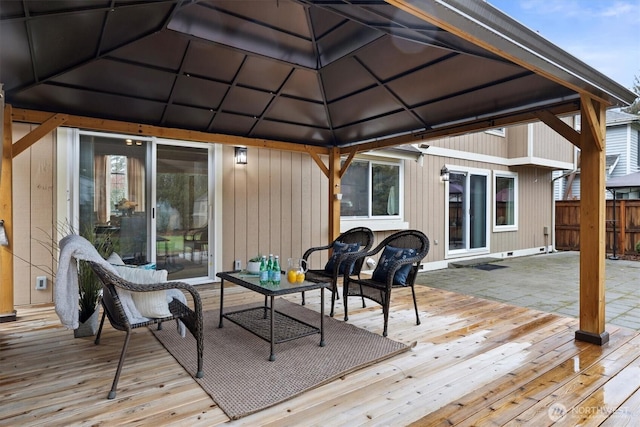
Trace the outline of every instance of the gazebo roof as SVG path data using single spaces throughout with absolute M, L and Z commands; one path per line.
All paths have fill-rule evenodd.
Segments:
M 188 1 L 75 0 L 45 1 L 3 1 L 0 11 L 0 78 L 6 93 L 6 103 L 18 108 L 63 113 L 175 128 L 329 147 L 343 146 L 404 133 L 458 132 L 502 126 L 536 118 L 533 112 L 544 109 L 556 115 L 578 111 L 581 92 L 611 105 L 626 105 L 634 100 L 634 94 L 483 1 L 427 0 L 386 1 L 308 0 L 210 0 Z
M 636 172 L 622 176 L 615 177 L 610 179 L 606 182 L 606 189 L 614 189 L 618 191 L 625 189 L 640 189 L 640 172 Z

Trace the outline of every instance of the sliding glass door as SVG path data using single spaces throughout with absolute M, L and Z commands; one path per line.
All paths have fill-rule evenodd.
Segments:
M 156 208 L 156 248 L 158 268 L 167 269 L 171 280 L 207 276 L 212 249 L 209 244 L 209 177 L 208 168 L 209 150 L 205 148 L 157 144 L 156 153 L 156 182 L 155 186 Z
M 213 191 L 210 166 L 213 158 L 213 147 L 209 144 L 188 144 L 177 141 L 159 143 L 152 139 L 144 140 L 109 134 L 79 132 L 75 174 L 77 214 L 72 214 L 77 220 L 69 224 L 95 244 L 102 243 L 119 255 L 125 263 L 133 265 L 156 264 L 156 268 L 169 270 L 169 280 L 184 280 L 195 279 L 193 283 L 201 282 L 212 274 L 213 247 L 209 246 L 210 234 L 210 195 Z
M 488 215 L 488 171 L 452 171 L 449 176 L 447 209 L 448 213 L 448 255 L 465 254 L 472 252 L 482 252 L 488 250 L 488 234 L 489 230 Z
M 78 178 L 79 187 L 78 196 L 78 232 L 96 244 L 108 244 L 127 264 L 142 264 L 150 262 L 148 239 L 149 234 L 148 195 L 146 190 L 147 176 L 146 171 L 147 159 L 146 142 L 92 134 L 80 134 Z

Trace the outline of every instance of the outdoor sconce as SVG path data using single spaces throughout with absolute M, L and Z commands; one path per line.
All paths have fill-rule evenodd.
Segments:
M 243 147 L 235 147 L 235 156 L 236 164 L 247 164 L 247 148 Z
M 440 176 L 442 181 L 444 182 L 449 181 L 449 171 L 446 166 L 443 166 L 440 172 Z

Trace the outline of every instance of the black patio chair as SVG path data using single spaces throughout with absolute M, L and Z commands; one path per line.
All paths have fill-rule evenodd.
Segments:
M 108 399 L 115 399 L 117 385 L 121 372 L 132 329 L 157 324 L 160 330 L 163 322 L 178 319 L 183 322 L 187 329 L 192 333 L 196 340 L 198 362 L 196 378 L 204 377 L 203 368 L 203 328 L 202 305 L 199 293 L 190 285 L 180 282 L 167 282 L 152 284 L 136 284 L 125 280 L 119 276 L 108 271 L 98 264 L 90 262 L 91 266 L 103 285 L 103 294 L 102 298 L 103 314 L 95 341 L 96 345 L 100 343 L 101 332 L 104 324 L 105 316 L 109 318 L 110 323 L 115 329 L 126 332 L 126 336 L 111 389 L 108 395 Z M 179 289 L 187 291 L 193 299 L 193 309 L 174 298 L 168 305 L 171 316 L 150 319 L 145 322 L 131 324 L 125 312 L 120 298 L 118 294 L 118 288 L 134 292 L 144 292 L 174 289 Z
M 387 329 L 392 288 L 401 287 L 411 287 L 416 315 L 416 325 L 420 324 L 414 285 L 421 261 L 429 252 L 429 238 L 419 230 L 404 230 L 393 234 L 386 238 L 375 248 L 370 251 L 351 255 L 344 262 L 348 264 L 362 262 L 365 258 L 380 254 L 380 258 L 371 278 L 362 279 L 345 274 L 343 279 L 344 311 L 345 315 L 344 320 L 348 321 L 348 296 L 358 296 L 372 300 L 383 306 L 384 324 L 383 336 L 387 337 Z
M 371 229 L 364 227 L 356 227 L 341 234 L 330 244 L 323 246 L 313 247 L 307 250 L 303 255 L 303 259 L 308 262 L 309 257 L 316 251 L 333 250 L 329 260 L 323 269 L 309 269 L 306 276 L 313 279 L 331 279 L 331 284 L 332 298 L 330 316 L 334 316 L 335 299 L 339 299 L 337 283 L 339 278 L 345 273 L 343 262 L 348 256 L 368 251 L 373 246 L 374 236 Z M 356 260 L 349 274 L 359 277 L 364 262 L 364 258 Z M 305 305 L 305 296 L 302 292 L 302 304 Z

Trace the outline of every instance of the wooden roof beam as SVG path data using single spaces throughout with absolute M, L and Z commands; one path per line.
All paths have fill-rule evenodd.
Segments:
M 222 134 L 163 127 L 113 120 L 101 119 L 72 115 L 68 115 L 64 122 L 66 126 L 89 130 L 120 133 L 135 136 L 153 136 L 163 138 L 197 142 L 216 143 L 230 145 L 249 146 L 295 152 L 315 152 L 316 154 L 329 155 L 330 149 L 325 147 L 272 140 L 245 137 Z M 41 124 L 51 119 L 51 113 L 15 108 L 12 114 L 12 121 Z
M 575 130 L 552 113 L 547 110 L 540 110 L 535 113 L 536 117 L 537 117 L 548 126 L 551 128 L 570 142 L 575 146 L 579 148 L 581 147 L 580 138 L 580 133 Z
M 12 147 L 12 157 L 14 158 L 27 149 L 46 135 L 61 125 L 65 123 L 69 116 L 65 114 L 55 114 L 43 122 L 35 129 L 30 132 L 19 140 L 14 143 Z

